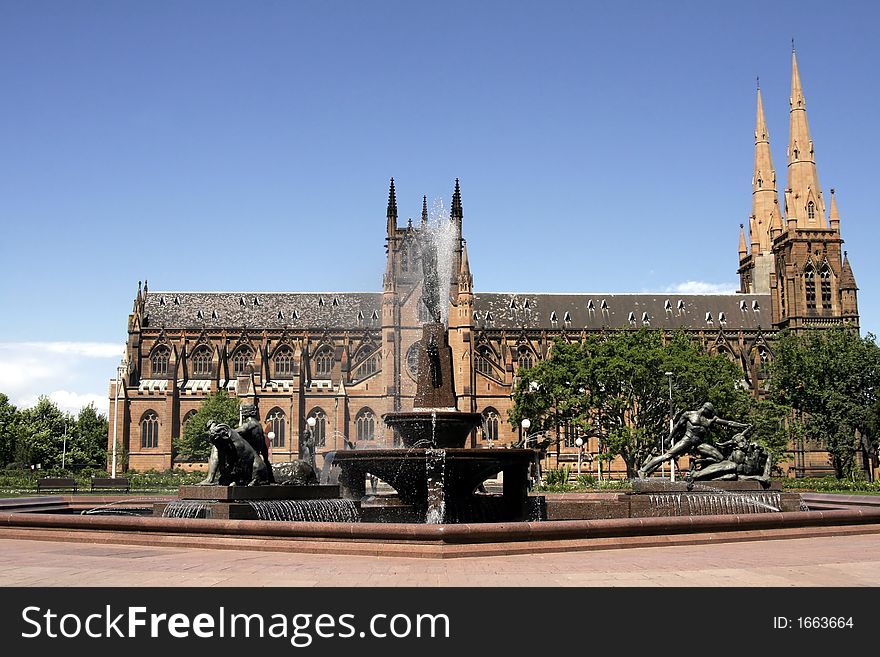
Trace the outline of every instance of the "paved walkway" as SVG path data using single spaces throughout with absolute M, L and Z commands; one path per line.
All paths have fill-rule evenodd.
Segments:
M 10 539 L 0 539 L 0 586 L 437 586 L 776 586 L 880 586 L 880 534 L 870 534 L 699 545 L 448 559 L 429 559 L 303 554 L 162 547 L 120 546 Z

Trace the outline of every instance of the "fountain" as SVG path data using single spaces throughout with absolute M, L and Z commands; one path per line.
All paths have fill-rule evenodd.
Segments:
M 454 390 L 452 354 L 443 317 L 448 310 L 448 300 L 439 293 L 449 276 L 454 249 L 458 247 L 451 239 L 451 222 L 442 219 L 433 225 L 423 226 L 420 242 L 423 274 L 422 299 L 432 320 L 423 325 L 418 354 L 417 388 L 412 411 L 386 413 L 382 420 L 400 436 L 403 448 L 342 451 L 334 453 L 334 463 L 340 467 L 340 492 L 344 498 L 360 501 L 366 498 L 366 473 L 377 476 L 396 491 L 399 502 L 411 509 L 410 520 L 432 524 L 484 521 L 522 521 L 528 518 L 528 471 L 535 454 L 532 449 L 467 449 L 465 445 L 470 434 L 482 421 L 481 413 L 459 411 Z M 503 490 L 501 495 L 491 495 L 479 490 L 483 481 L 503 472 Z M 381 521 L 392 508 L 373 507 L 373 518 Z M 395 503 L 394 518 L 402 517 L 399 503 Z

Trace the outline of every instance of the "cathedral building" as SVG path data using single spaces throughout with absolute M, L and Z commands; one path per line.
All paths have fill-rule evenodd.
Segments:
M 129 319 L 125 375 L 110 382 L 110 439 L 127 458 L 127 468 L 164 470 L 174 465 L 172 443 L 209 393 L 222 389 L 256 406 L 274 434 L 270 456 L 275 463 L 300 458 L 300 438 L 312 417 L 318 451 L 395 445 L 395 437 L 380 419 L 387 412 L 411 409 L 416 389 L 417 344 L 427 315 L 421 299 L 420 236 L 429 224 L 427 199 L 423 197 L 420 221 L 399 225 L 397 190 L 391 179 L 386 212 L 386 264 L 381 293 L 216 292 L 153 291 L 140 284 Z M 708 352 L 722 354 L 739 364 L 748 385 L 759 392 L 773 354 L 773 337 L 780 329 L 805 330 L 847 323 L 858 328 L 857 285 L 841 238 L 839 213 L 833 189 L 828 211 L 819 182 L 802 84 L 793 52 L 787 182 L 780 199 L 761 96 L 758 89 L 752 205 L 747 227 L 741 224 L 738 254 L 741 286 L 738 294 L 613 294 L 498 293 L 475 291 L 464 233 L 464 209 L 459 181 L 455 181 L 449 218 L 456 237 L 449 286 L 448 325 L 458 409 L 483 414 L 483 426 L 471 434 L 470 447 L 516 443 L 522 431 L 506 421 L 518 370 L 544 359 L 555 339 L 576 340 L 596 331 L 648 328 L 664 331 L 685 330 L 697 337 Z M 816 446 L 797 445 L 790 473 L 801 476 L 823 472 L 828 456 Z M 574 433 L 563 429 L 563 441 L 550 456 L 550 465 L 575 458 Z M 597 454 L 597 439 L 587 436 L 586 453 Z M 626 473 L 622 464 L 612 467 L 613 475 Z

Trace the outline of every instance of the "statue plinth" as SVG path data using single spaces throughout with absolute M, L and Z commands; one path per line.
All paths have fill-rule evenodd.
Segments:
M 418 362 L 417 390 L 414 401 L 414 408 L 451 410 L 457 408 L 452 367 L 452 351 L 448 344 L 446 328 L 442 323 L 429 323 L 424 325 Z

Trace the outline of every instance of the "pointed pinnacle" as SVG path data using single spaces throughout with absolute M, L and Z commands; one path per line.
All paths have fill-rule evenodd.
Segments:
M 394 179 L 392 176 L 390 183 L 388 202 L 387 213 L 387 217 L 393 217 L 398 218 L 397 210 L 396 195 L 394 183 Z
M 428 222 L 428 218 L 427 199 L 426 195 L 423 195 L 423 204 L 421 220 L 423 225 Z
M 451 217 L 459 219 L 463 217 L 463 213 L 459 180 L 460 179 L 456 178 L 451 211 Z

